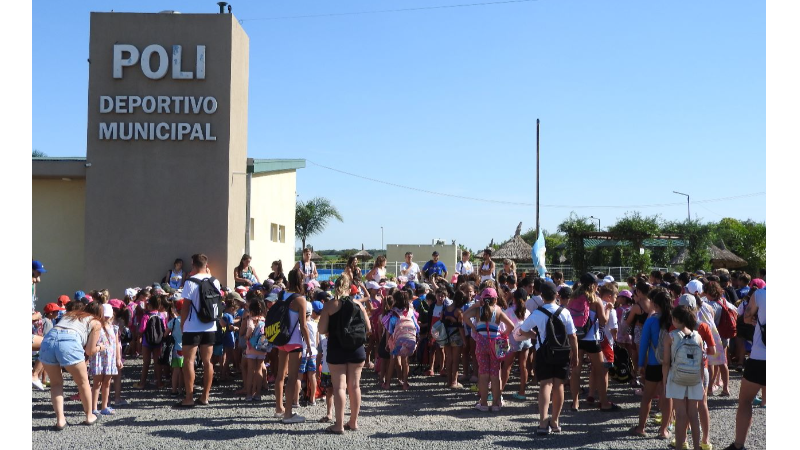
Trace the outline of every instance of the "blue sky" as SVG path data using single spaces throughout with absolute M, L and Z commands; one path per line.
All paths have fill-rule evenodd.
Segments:
M 685 199 L 673 190 L 689 193 L 694 201 L 738 196 L 766 191 L 765 4 L 758 2 L 610 2 L 554 0 L 435 10 L 298 19 L 250 20 L 259 18 L 338 13 L 471 3 L 463 0 L 323 1 L 298 0 L 290 2 L 231 2 L 250 39 L 249 157 L 259 158 L 307 158 L 308 167 L 299 171 L 297 191 L 302 199 L 325 195 L 338 207 L 346 222 L 331 224 L 323 234 L 308 241 L 317 248 L 379 247 L 383 225 L 386 243 L 427 243 L 433 238 L 454 239 L 476 249 L 508 237 L 521 220 L 525 229 L 535 224 L 535 208 L 444 197 L 392 187 L 316 167 L 311 161 L 363 176 L 437 192 L 509 202 L 533 203 L 535 196 L 535 121 L 541 118 L 541 204 L 541 222 L 551 232 L 571 212 L 600 218 L 604 229 L 636 205 L 677 204 L 639 209 L 644 214 L 679 220 L 686 217 Z M 215 1 L 129 2 L 104 0 L 73 3 L 37 1 L 33 3 L 33 147 L 53 156 L 85 156 L 87 111 L 89 11 L 154 12 L 169 8 L 185 12 L 216 12 Z M 763 221 L 766 217 L 765 195 L 692 205 L 692 216 L 715 221 L 725 217 Z

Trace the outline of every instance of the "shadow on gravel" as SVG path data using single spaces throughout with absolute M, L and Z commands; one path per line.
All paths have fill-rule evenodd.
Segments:
M 386 439 L 395 439 L 399 438 L 412 439 L 422 441 L 452 441 L 454 438 L 460 441 L 481 440 L 486 436 L 486 432 L 482 431 L 461 431 L 455 432 L 449 431 L 445 432 L 436 430 L 416 431 L 400 433 L 374 433 L 370 435 L 371 438 Z
M 172 438 L 190 441 L 229 441 L 232 439 L 242 439 L 260 437 L 267 437 L 271 435 L 292 434 L 293 436 L 308 435 L 318 435 L 323 430 L 306 430 L 294 428 L 287 425 L 285 429 L 265 428 L 269 425 L 262 420 L 257 424 L 264 427 L 264 428 L 253 426 L 244 428 L 240 427 L 224 429 L 206 429 L 194 431 L 166 430 L 154 431 L 150 435 L 166 438 Z

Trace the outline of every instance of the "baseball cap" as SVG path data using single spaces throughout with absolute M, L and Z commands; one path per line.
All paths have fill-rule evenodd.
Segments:
M 124 303 L 121 300 L 117 299 L 112 299 L 110 300 L 109 301 L 109 305 L 113 306 L 111 307 L 114 308 L 122 308 L 124 307 Z
M 350 290 L 350 294 L 352 295 L 356 295 L 359 291 L 357 286 L 353 285 L 351 285 Z
M 162 290 L 169 294 L 171 294 L 175 292 L 175 289 L 170 286 L 170 285 L 166 283 L 162 283 L 160 286 Z
M 598 286 L 603 286 L 608 283 L 614 283 L 615 281 L 615 279 L 610 275 L 606 276 L 602 279 L 603 280 L 598 281 Z
M 684 294 L 679 297 L 678 301 L 678 305 L 681 306 L 688 306 L 692 308 L 692 309 L 696 309 L 696 300 L 694 296 L 689 294 Z
M 412 281 L 410 281 L 404 286 L 407 286 L 414 290 L 416 289 L 416 283 Z
M 227 294 L 228 298 L 236 302 L 243 303 L 245 302 L 241 295 L 237 292 L 231 292 Z
M 260 283 L 255 283 L 249 288 L 252 290 L 260 290 L 264 288 L 264 286 Z
M 749 287 L 759 289 L 765 288 L 766 284 L 764 280 L 759 278 L 754 278 L 756 279 L 751 280 Z
M 67 295 L 62 295 L 58 297 L 58 303 L 62 305 L 69 303 L 70 299 Z
M 313 303 L 318 302 L 326 301 L 330 299 L 331 299 L 331 294 L 325 291 L 317 291 L 313 298 L 314 298 L 315 302 Z
M 86 297 L 86 295 L 84 291 L 79 291 L 76 291 L 73 297 L 74 299 L 79 301 L 84 297 Z
M 377 290 L 381 288 L 380 284 L 374 281 L 370 281 L 368 282 L 367 282 L 366 286 L 368 290 L 374 289 Z
M 49 303 L 45 306 L 44 310 L 45 314 L 50 313 L 57 311 L 61 311 L 65 310 L 65 308 L 60 306 L 56 303 Z
M 243 295 L 247 293 L 248 292 L 248 288 L 244 286 L 238 286 L 240 287 L 236 287 L 235 292 L 240 293 L 238 294 Z
M 618 296 L 622 296 L 628 298 L 628 299 L 632 299 L 632 295 L 631 291 L 627 290 L 623 290 L 618 293 Z
M 580 284 L 586 286 L 597 283 L 598 282 L 597 277 L 593 274 L 588 272 L 583 274 L 580 278 Z
M 124 295 L 130 297 L 130 298 L 134 298 L 136 296 L 137 292 L 137 290 L 133 288 L 129 288 L 125 289 Z
M 555 295 L 558 291 L 558 289 L 556 285 L 552 282 L 546 282 L 542 284 L 541 288 L 540 288 L 543 295 L 547 294 L 549 298 L 549 296 L 555 296 Z
M 397 286 L 397 284 L 395 282 L 389 281 L 385 283 L 384 283 L 383 287 L 388 288 L 386 289 L 396 288 Z
M 703 291 L 703 287 L 702 283 L 698 280 L 691 280 L 686 286 L 686 291 L 691 294 L 700 293 L 704 292 Z
M 103 313 L 104 317 L 108 318 L 113 317 L 113 307 L 109 304 L 104 304 L 103 307 Z
M 275 302 L 278 300 L 278 296 L 277 293 L 272 292 L 267 296 L 265 297 L 265 301 L 270 302 Z
M 479 298 L 482 300 L 486 298 L 497 298 L 498 296 L 497 291 L 493 288 L 485 288 L 481 293 Z
M 43 264 L 40 261 L 34 260 L 32 262 L 32 270 L 40 273 L 44 273 L 48 272 L 44 268 Z
M 316 300 L 311 303 L 312 309 L 313 312 L 319 314 L 322 310 L 324 308 L 324 304 L 320 301 Z
M 431 290 L 430 286 L 426 283 L 421 283 L 419 286 L 424 289 L 424 290 L 429 291 Z
M 704 270 L 698 270 L 694 273 L 697 275 L 704 276 L 706 274 Z

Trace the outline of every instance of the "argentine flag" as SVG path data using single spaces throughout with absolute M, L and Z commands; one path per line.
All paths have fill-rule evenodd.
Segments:
M 545 256 L 546 252 L 545 241 L 542 230 L 539 230 L 539 233 L 537 239 L 532 248 L 532 260 L 535 268 L 538 272 L 540 277 L 544 277 L 546 272 L 545 261 Z

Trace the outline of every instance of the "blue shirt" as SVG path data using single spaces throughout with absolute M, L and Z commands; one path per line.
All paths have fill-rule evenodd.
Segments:
M 648 318 L 643 325 L 641 339 L 639 346 L 639 354 L 638 363 L 639 367 L 645 367 L 645 360 L 647 365 L 660 365 L 656 357 L 656 350 L 659 344 L 660 328 L 659 324 L 660 316 L 656 314 Z
M 739 299 L 743 299 L 750 291 L 750 287 L 748 285 L 737 290 L 736 289 L 737 296 L 738 294 Z
M 423 267 L 422 271 L 428 276 L 435 274 L 440 275 L 447 271 L 445 264 L 440 261 L 434 263 L 433 260 L 429 260 Z
M 231 328 L 234 322 L 234 316 L 229 313 L 223 313 L 223 322 L 226 327 L 226 331 L 223 338 L 223 345 L 226 347 L 234 347 L 236 339 L 235 333 Z

